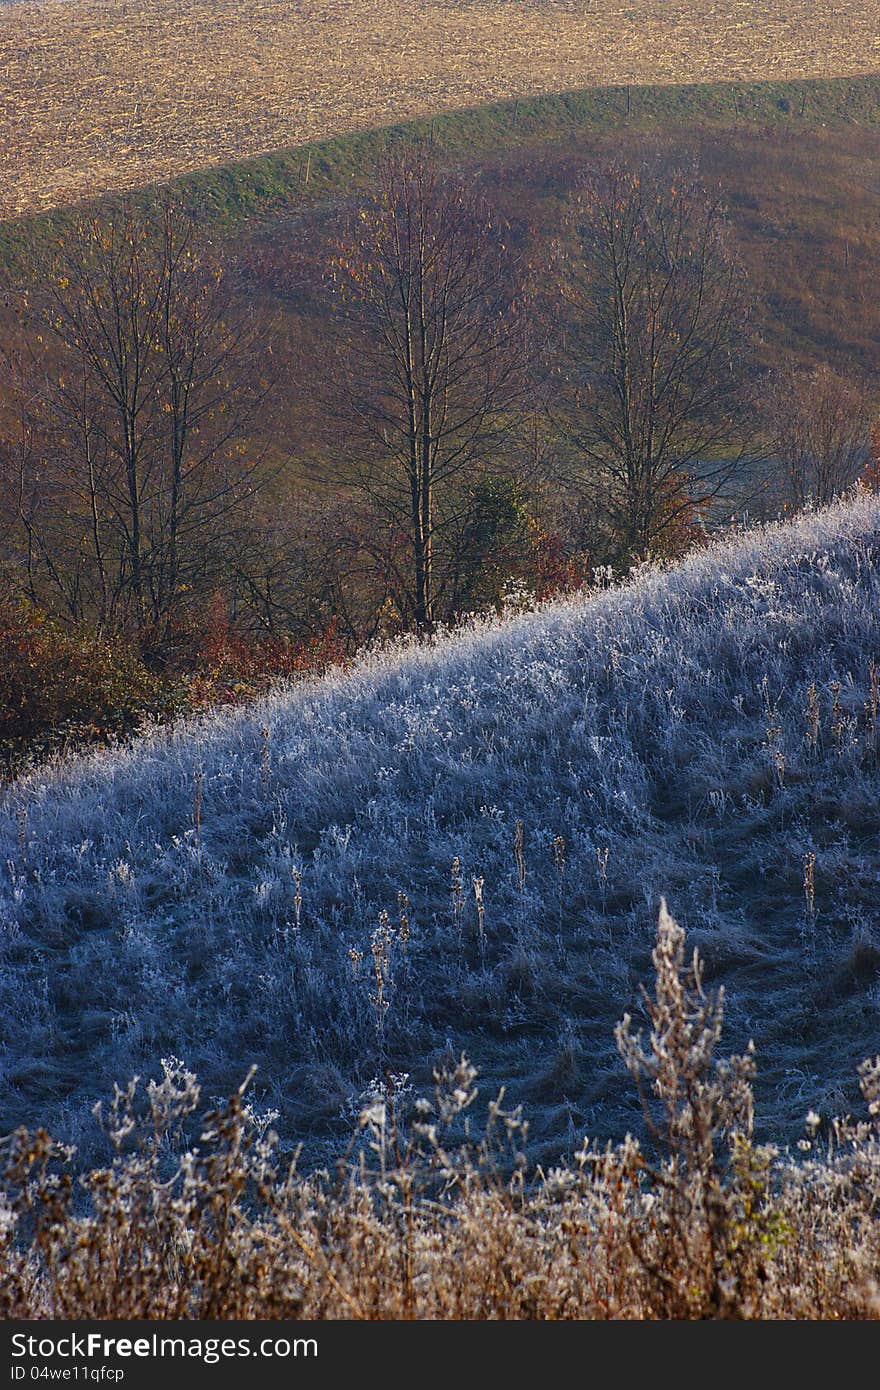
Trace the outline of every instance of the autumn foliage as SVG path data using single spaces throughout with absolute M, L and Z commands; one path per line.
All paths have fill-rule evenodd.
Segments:
M 319 673 L 344 660 L 346 651 L 338 634 L 338 624 L 332 619 L 324 632 L 306 640 L 297 641 L 287 634 L 255 633 L 236 624 L 221 595 L 216 595 L 201 622 L 178 626 L 172 635 L 175 654 L 177 677 L 184 686 L 188 708 L 200 708 L 215 704 L 235 704 L 262 694 L 275 683 Z
M 0 604 L 0 779 L 56 752 L 108 744 L 123 739 L 152 721 L 165 721 L 212 705 L 241 703 L 269 689 L 274 683 L 320 672 L 344 656 L 333 623 L 322 636 L 301 643 L 284 636 L 259 636 L 236 626 L 218 600 L 199 623 L 176 629 L 173 643 L 153 652 L 121 637 L 105 637 L 83 629 L 70 629 L 33 606 L 9 601 Z
M 146 717 L 172 713 L 174 700 L 162 679 L 149 672 L 128 646 L 87 632 L 66 630 L 40 611 L 23 604 L 8 603 L 0 607 L 0 770 L 10 771 L 27 756 L 40 756 L 74 745 L 105 742 L 132 732 Z

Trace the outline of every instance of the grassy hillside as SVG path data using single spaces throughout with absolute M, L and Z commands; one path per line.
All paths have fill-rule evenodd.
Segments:
M 792 114 L 800 102 L 795 88 L 754 88 L 756 118 L 712 114 L 712 88 L 692 89 L 678 119 L 667 109 L 650 121 L 605 120 L 593 105 L 551 99 L 542 115 L 520 116 L 514 129 L 513 110 L 473 112 L 474 127 L 438 124 L 434 137 L 450 161 L 471 169 L 511 226 L 511 245 L 535 267 L 537 280 L 560 227 L 564 201 L 585 162 L 662 150 L 673 163 L 696 160 L 707 179 L 718 183 L 728 204 L 735 246 L 747 269 L 757 305 L 757 356 L 767 365 L 833 363 L 842 371 L 880 368 L 880 335 L 873 287 L 880 272 L 880 227 L 876 215 L 876 166 L 880 153 L 879 80 L 864 83 L 865 100 L 876 116 L 848 124 L 839 117 L 846 100 L 843 84 L 799 89 L 815 106 L 815 117 L 801 120 Z M 371 178 L 376 147 L 365 142 L 361 148 L 334 146 L 314 159 L 308 187 L 289 177 L 295 156 L 260 162 L 248 184 L 245 165 L 221 175 L 200 174 L 187 185 L 187 198 L 223 220 L 230 253 L 241 265 L 250 298 L 269 318 L 281 314 L 290 340 L 321 341 L 327 304 L 319 291 L 303 292 L 330 253 L 334 212 L 344 191 Z M 606 92 L 592 96 L 618 105 L 623 94 Z M 730 89 L 714 89 L 719 99 L 732 102 Z
M 172 6 L 147 0 L 57 0 L 47 4 L 19 3 L 6 7 L 0 39 L 0 217 L 63 204 L 100 192 L 143 184 L 205 165 L 481 102 L 595 85 L 848 76 L 871 73 L 878 65 L 877 4 L 845 0 L 830 9 L 799 0 L 719 0 L 708 9 L 701 0 L 646 0 L 627 8 L 612 0 L 398 0 L 348 0 L 330 5 L 277 0 L 182 0 Z
M 265 221 L 316 205 L 372 183 L 377 159 L 391 139 L 430 138 L 449 159 L 506 160 L 526 164 L 546 148 L 574 150 L 591 139 L 627 131 L 636 140 L 706 128 L 741 135 L 814 140 L 820 131 L 848 132 L 851 139 L 880 127 L 880 76 L 867 75 L 846 78 L 649 85 L 617 83 L 493 102 L 406 119 L 379 126 L 242 159 L 223 158 L 213 166 L 167 177 L 186 203 L 227 229 L 255 220 Z M 66 222 L 60 211 L 14 216 L 7 210 L 0 220 L 0 252 L 7 261 L 20 245 L 44 238 Z M 79 191 L 74 202 L 94 201 L 94 183 Z
M 465 1049 L 484 1074 L 487 1095 L 503 1082 L 531 1115 L 533 1157 L 570 1149 L 585 1130 L 600 1137 L 639 1123 L 610 1034 L 624 1010 L 637 1010 L 662 893 L 706 958 L 708 981 L 728 988 L 727 1048 L 757 1042 L 761 1114 L 776 1136 L 798 1132 L 807 1107 L 838 1113 L 856 1102 L 855 1065 L 876 1046 L 880 983 L 876 904 L 879 818 L 880 503 L 866 500 L 719 545 L 666 572 L 438 640 L 431 648 L 384 651 L 341 673 L 235 714 L 217 716 L 13 785 L 0 811 L 2 1086 L 4 1125 L 39 1119 L 91 1151 L 91 1103 L 136 1072 L 156 1074 L 160 1056 L 182 1056 L 212 1096 L 226 1092 L 256 1063 L 255 1105 L 277 1108 L 285 1141 L 304 1138 L 309 1162 L 331 1153 L 386 1071 L 404 1092 Z
M 181 176 L 175 185 L 182 198 L 225 239 L 225 253 L 242 271 L 244 297 L 309 362 L 311 341 L 322 342 L 327 305 L 318 294 L 300 292 L 327 254 L 334 210 L 349 197 L 372 187 L 377 159 L 390 139 L 430 136 L 445 160 L 471 168 L 513 226 L 516 245 L 539 264 L 559 226 L 560 205 L 580 165 L 590 158 L 665 149 L 674 160 L 696 157 L 707 178 L 718 180 L 730 205 L 733 230 L 761 308 L 762 357 L 773 364 L 784 356 L 809 364 L 833 360 L 843 371 L 880 366 L 880 346 L 873 289 L 880 267 L 880 236 L 876 215 L 876 164 L 880 149 L 880 76 L 837 80 L 605 87 L 496 103 L 339 137 Z M 0 223 L 0 262 L 13 277 L 63 229 L 70 213 L 58 211 Z M 279 388 L 288 396 L 287 377 L 302 386 L 302 361 L 288 362 L 276 343 Z M 0 310 L 3 333 L 15 332 L 14 298 Z

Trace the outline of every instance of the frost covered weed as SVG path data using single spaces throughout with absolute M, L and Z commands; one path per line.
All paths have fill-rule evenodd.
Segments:
M 388 1068 L 428 1087 L 433 1068 L 464 1052 L 479 1058 L 484 1086 L 529 1111 L 528 1161 L 551 1167 L 585 1129 L 601 1140 L 644 1124 L 612 1042 L 613 1022 L 632 1007 L 652 949 L 647 927 L 663 893 L 700 951 L 712 987 L 724 982 L 730 1036 L 758 1047 L 758 1137 L 795 1143 L 808 1104 L 829 1115 L 857 1105 L 856 1063 L 876 1047 L 880 953 L 876 908 L 880 861 L 880 763 L 877 759 L 880 643 L 880 501 L 862 496 L 828 511 L 725 540 L 672 567 L 497 621 L 482 621 L 423 645 L 403 643 L 365 654 L 352 668 L 143 739 L 134 746 L 41 769 L 7 788 L 0 803 L 0 1016 L 4 1022 L 0 1104 L 8 1126 L 41 1121 L 89 1165 L 103 1161 L 104 1141 L 91 1109 L 118 1077 L 157 1074 L 162 1056 L 183 1056 L 211 1097 L 230 1093 L 251 1061 L 258 1066 L 259 1105 L 276 1110 L 282 1147 L 303 1140 L 302 1167 L 331 1165 L 348 1138 L 348 1102 Z
M 260 1114 L 246 1100 L 248 1082 L 194 1125 L 201 1094 L 195 1078 L 176 1058 L 165 1059 L 160 1081 L 117 1090 L 101 1120 L 116 1153 L 111 1163 L 73 1180 L 70 1154 L 44 1132 L 17 1131 L 4 1143 L 0 1205 L 0 1313 L 5 1317 L 200 1319 L 371 1318 L 880 1318 L 880 1056 L 862 1064 L 859 1074 L 868 1117 L 827 1121 L 810 1112 L 798 1162 L 752 1138 L 754 1052 L 718 1059 L 724 992 L 706 993 L 700 956 L 685 957 L 685 934 L 662 906 L 654 951 L 655 991 L 642 995 L 650 1031 L 646 1039 L 627 1014 L 617 1028 L 617 1045 L 641 1095 L 651 1139 L 644 1147 L 630 1135 L 617 1145 L 584 1142 L 573 1161 L 530 1173 L 523 1151 L 527 1125 L 501 1093 L 477 1127 L 475 1071 L 465 1058 L 436 1070 L 434 1097 L 413 1099 L 407 1077 L 388 1073 L 365 1091 L 349 1153 L 334 1173 L 302 1174 L 280 1155 L 274 1112 Z

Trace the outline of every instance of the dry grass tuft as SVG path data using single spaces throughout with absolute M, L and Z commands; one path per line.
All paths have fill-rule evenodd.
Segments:
M 138 186 L 196 168 L 449 109 L 517 96 L 602 84 L 665 83 L 844 76 L 875 72 L 880 66 L 880 4 L 875 0 L 842 0 L 833 7 L 819 7 L 811 0 L 715 0 L 646 0 L 628 6 L 614 0 L 324 0 L 320 3 L 255 0 L 50 0 L 0 6 L 0 218 L 8 218 L 124 187 Z

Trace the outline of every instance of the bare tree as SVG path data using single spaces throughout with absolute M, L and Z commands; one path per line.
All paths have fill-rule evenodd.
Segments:
M 625 558 L 671 548 L 684 526 L 724 490 L 741 461 L 747 428 L 743 410 L 748 302 L 743 276 L 729 247 L 724 207 L 719 193 L 706 188 L 694 172 L 651 164 L 616 164 L 588 171 L 575 190 L 569 212 L 569 235 L 560 266 L 564 329 L 565 429 L 582 483 L 611 524 Z
M 263 392 L 254 373 L 255 346 L 248 328 L 232 321 L 226 277 L 192 217 L 169 201 L 143 211 L 127 201 L 117 214 L 78 221 L 65 236 L 34 290 L 43 349 L 19 376 L 21 398 L 29 403 L 20 438 L 29 440 L 29 460 L 19 444 L 19 520 L 29 528 L 28 540 L 73 617 L 86 602 L 104 626 L 129 621 L 138 632 L 159 631 L 210 580 L 212 568 L 222 563 L 222 545 L 232 516 L 254 486 L 260 460 L 247 439 Z M 44 483 L 49 476 L 63 501 L 62 511 L 49 505 Z
M 401 576 L 400 598 L 419 632 L 431 630 L 448 584 L 438 565 L 438 546 L 451 547 L 462 530 L 473 480 L 487 469 L 501 467 L 507 440 L 522 408 L 528 343 L 519 311 L 514 267 L 504 243 L 504 231 L 471 181 L 442 173 L 429 152 L 409 148 L 402 154 L 390 154 L 378 171 L 378 194 L 360 209 L 353 229 L 343 240 L 334 263 L 337 298 L 343 329 L 340 339 L 341 372 L 336 383 L 336 402 L 345 431 L 340 451 L 341 475 L 368 498 L 393 547 L 403 536 L 410 556 L 409 573 Z
M 776 462 L 786 502 L 800 509 L 811 503 L 820 507 L 827 504 L 850 488 L 871 458 L 870 422 L 871 412 L 867 391 L 862 383 L 844 378 L 828 365 L 822 364 L 809 371 L 790 370 L 780 373 L 769 399 L 769 448 Z

